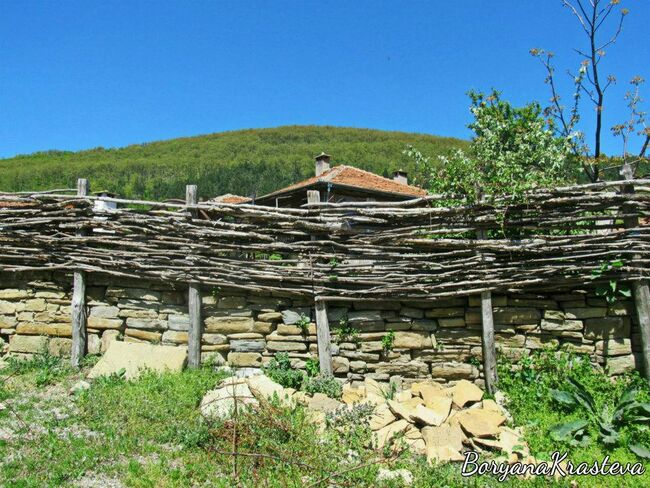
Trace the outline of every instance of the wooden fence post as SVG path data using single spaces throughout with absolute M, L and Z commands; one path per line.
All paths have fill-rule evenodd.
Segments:
M 649 383 L 650 381 L 650 289 L 647 280 L 642 280 L 633 282 L 633 292 L 640 332 L 642 349 L 643 369 L 644 376 Z M 634 173 L 629 163 L 625 163 L 620 173 L 629 181 L 634 179 Z M 639 221 L 637 216 L 631 216 L 624 219 L 624 224 L 627 229 L 639 227 Z M 634 185 L 623 185 L 622 193 L 634 193 Z M 640 258 L 640 256 L 634 255 L 633 260 Z
M 327 315 L 327 307 L 325 302 L 315 299 L 315 315 L 317 334 L 318 353 L 320 370 L 321 374 L 332 374 L 333 369 L 332 362 L 331 341 L 329 323 Z M 307 199 L 308 203 L 320 203 L 320 192 L 316 190 L 307 190 Z M 312 241 L 316 240 L 316 236 L 311 236 Z
M 198 368 L 200 365 L 202 333 L 202 326 L 201 309 L 202 301 L 200 289 L 200 284 L 193 282 L 189 284 L 188 293 L 188 308 L 189 320 L 188 343 L 188 368 Z M 197 185 L 186 185 L 186 204 L 195 206 L 198 202 L 197 189 Z M 193 218 L 197 218 L 197 212 L 193 209 L 191 212 Z
M 87 349 L 87 335 L 86 324 L 87 320 L 86 299 L 86 273 L 82 271 L 73 271 L 73 291 L 71 307 L 72 331 L 71 365 L 75 368 L 80 367 L 81 361 L 85 354 Z M 77 179 L 77 196 L 84 197 L 88 195 L 89 187 L 87 179 Z M 81 230 L 77 232 L 77 236 L 83 236 L 85 231 Z
M 481 295 L 482 336 L 482 344 L 483 366 L 486 390 L 491 394 L 494 393 L 498 379 L 497 375 L 496 360 L 496 354 L 494 332 L 494 324 L 491 291 L 483 291 Z M 479 239 L 485 239 L 487 235 L 486 231 L 480 230 L 478 234 Z

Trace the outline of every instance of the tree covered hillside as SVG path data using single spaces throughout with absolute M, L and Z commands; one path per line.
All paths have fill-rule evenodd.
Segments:
M 314 169 L 313 157 L 322 151 L 332 154 L 333 164 L 349 164 L 386 176 L 400 167 L 414 174 L 414 162 L 402 153 L 406 144 L 412 144 L 430 157 L 447 153 L 450 149 L 467 146 L 467 141 L 419 134 L 363 129 L 320 126 L 286 126 L 276 128 L 243 130 L 141 144 L 112 149 L 98 148 L 79 152 L 47 151 L 0 160 L 0 191 L 17 191 L 75 187 L 76 178 L 83 177 L 90 179 L 91 190 L 106 189 L 127 197 L 152 199 L 183 198 L 185 184 L 198 184 L 200 197 L 207 198 L 226 193 L 249 195 L 254 192 L 261 195 L 313 175 Z

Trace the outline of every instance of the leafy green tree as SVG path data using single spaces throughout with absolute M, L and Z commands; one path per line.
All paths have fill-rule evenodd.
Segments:
M 501 99 L 500 93 L 494 90 L 488 95 L 473 91 L 468 94 L 471 100 L 470 110 L 475 119 L 468 127 L 475 133 L 469 150 L 457 149 L 448 155 L 438 157 L 440 165 L 433 164 L 432 159 L 423 155 L 412 146 L 407 147 L 405 154 L 413 159 L 419 170 L 419 181 L 433 192 L 449 195 L 452 201 L 476 202 L 482 197 L 512 196 L 517 198 L 534 189 L 554 186 L 574 180 L 579 166 L 571 148 L 571 137 L 557 137 L 554 132 L 553 121 L 544 119 L 540 105 L 534 102 L 519 108 Z

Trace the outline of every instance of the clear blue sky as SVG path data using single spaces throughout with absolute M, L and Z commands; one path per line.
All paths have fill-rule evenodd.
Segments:
M 134 143 L 244 128 L 299 124 L 324 124 L 419 132 L 469 138 L 466 90 L 498 88 L 516 104 L 548 98 L 541 65 L 527 53 L 530 47 L 545 47 L 557 53 L 557 62 L 564 68 L 577 65 L 578 59 L 570 48 L 586 42 L 574 19 L 558 0 L 348 1 L 55 1 L 3 0 L 0 12 L 0 157 L 49 149 L 75 150 L 99 146 L 114 147 Z M 631 11 L 619 42 L 610 49 L 603 63 L 604 73 L 616 73 L 620 83 L 611 90 L 605 114 L 605 152 L 620 152 L 620 144 L 609 135 L 609 127 L 627 116 L 622 98 L 634 73 L 650 78 L 649 0 L 622 0 Z M 650 79 L 644 93 L 650 100 Z

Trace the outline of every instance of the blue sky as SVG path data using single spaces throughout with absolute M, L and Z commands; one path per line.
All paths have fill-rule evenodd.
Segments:
M 498 88 L 515 104 L 548 99 L 542 67 L 527 52 L 532 46 L 555 50 L 561 79 L 565 68 L 577 66 L 579 60 L 571 48 L 586 42 L 575 20 L 559 0 L 355 1 L 57 1 L 3 0 L 0 13 L 0 157 L 51 149 L 75 150 L 100 146 L 108 147 L 243 128 L 299 124 L 323 124 L 419 132 L 469 138 L 466 90 Z M 610 136 L 609 127 L 628 116 L 622 98 L 634 74 L 650 78 L 650 43 L 647 38 L 650 4 L 647 0 L 622 0 L 630 10 L 621 39 L 609 51 L 603 63 L 603 73 L 616 73 L 620 83 L 611 89 L 606 107 L 604 150 L 608 153 L 620 153 L 621 143 Z M 644 93 L 650 100 L 650 79 Z

